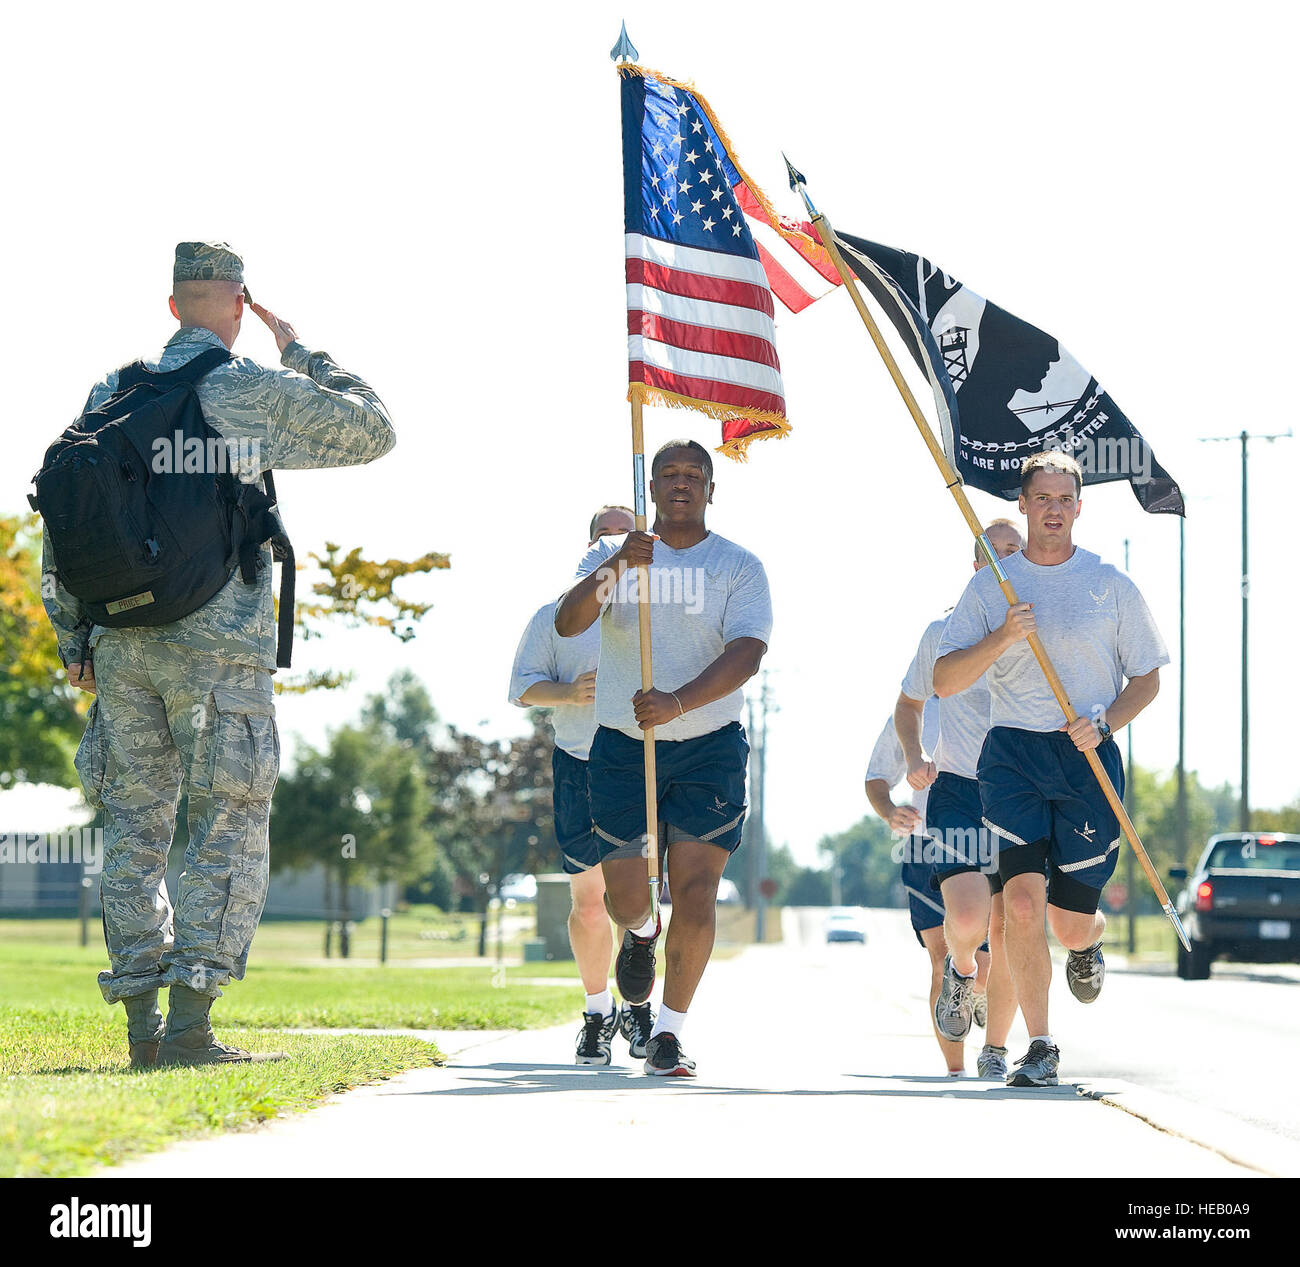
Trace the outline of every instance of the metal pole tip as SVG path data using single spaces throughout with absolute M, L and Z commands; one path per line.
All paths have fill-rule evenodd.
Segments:
M 799 186 L 806 184 L 804 176 L 793 165 L 783 151 L 782 156 L 785 162 L 787 169 L 790 187 L 792 191 L 799 192 Z
M 623 61 L 636 62 L 639 57 L 638 51 L 629 39 L 624 20 L 621 24 L 620 37 L 610 52 L 610 59 L 616 63 Z

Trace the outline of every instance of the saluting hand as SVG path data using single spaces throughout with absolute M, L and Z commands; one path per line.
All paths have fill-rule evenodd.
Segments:
M 263 321 L 275 338 L 279 352 L 283 353 L 289 344 L 295 341 L 297 337 L 294 328 L 287 322 L 279 318 L 264 306 L 255 302 L 249 301 L 249 305 L 255 314 Z

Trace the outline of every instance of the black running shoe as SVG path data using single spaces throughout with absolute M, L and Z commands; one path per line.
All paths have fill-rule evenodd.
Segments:
M 647 1044 L 647 1057 L 643 1066 L 645 1074 L 663 1076 L 676 1076 L 695 1077 L 695 1062 L 685 1055 L 676 1036 L 670 1033 L 662 1032 L 649 1040 Z
M 629 1044 L 629 1053 L 633 1058 L 644 1059 L 646 1055 L 646 1050 L 654 1022 L 654 1014 L 648 1002 L 637 1005 L 624 1004 L 620 1010 L 619 1023 L 620 1032 Z
M 1015 1087 L 1037 1087 L 1058 1085 L 1059 1049 L 1053 1044 L 1048 1044 L 1039 1038 L 1032 1042 L 1026 1055 L 1016 1062 L 1017 1070 L 1006 1078 L 1007 1085 Z
M 583 1065 L 609 1065 L 612 1060 L 612 1041 L 619 1024 L 619 1013 L 616 1006 L 608 1017 L 596 1012 L 583 1014 L 583 1025 L 577 1036 L 575 1064 Z
M 637 1005 L 644 1003 L 650 997 L 655 981 L 655 948 L 661 928 L 657 921 L 655 934 L 649 938 L 639 938 L 629 930 L 625 932 L 623 942 L 615 961 L 615 978 L 618 990 L 626 1003 Z

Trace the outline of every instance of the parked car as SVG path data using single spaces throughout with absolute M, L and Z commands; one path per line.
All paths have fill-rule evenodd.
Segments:
M 829 914 L 826 923 L 826 943 L 853 941 L 866 944 L 866 932 L 860 912 L 850 908 L 835 908 Z
M 1213 959 L 1221 957 L 1256 963 L 1300 962 L 1300 835 L 1265 832 L 1220 834 L 1212 837 L 1190 878 L 1184 868 L 1170 869 L 1170 879 L 1187 882 L 1174 901 L 1191 943 L 1191 951 L 1178 950 L 1177 973 L 1185 980 L 1207 979 Z

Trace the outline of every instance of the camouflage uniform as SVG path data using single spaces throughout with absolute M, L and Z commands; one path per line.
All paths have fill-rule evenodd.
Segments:
M 158 627 L 111 629 L 92 626 L 76 598 L 61 587 L 46 533 L 42 593 L 65 665 L 77 661 L 92 647 L 97 690 L 76 762 L 89 801 L 106 812 L 101 898 L 110 968 L 98 980 L 108 1003 L 177 982 L 216 997 L 229 978 L 241 979 L 267 890 L 269 802 L 278 773 L 279 751 L 272 692 L 276 639 L 269 544 L 261 547 L 257 580 L 247 585 L 238 573 L 206 605 L 179 621 Z M 331 468 L 366 463 L 390 451 L 396 439 L 385 408 L 371 388 L 328 358 L 293 341 L 282 354 L 283 369 L 267 369 L 246 358 L 235 358 L 207 373 L 197 388 L 203 414 L 227 442 L 254 442 L 261 469 Z M 189 841 L 175 911 L 166 893 L 165 870 L 183 781 L 189 790 Z M 211 330 L 186 326 L 172 337 L 150 369 L 172 370 L 222 342 Z M 114 371 L 92 389 L 85 409 L 103 404 L 117 385 Z

